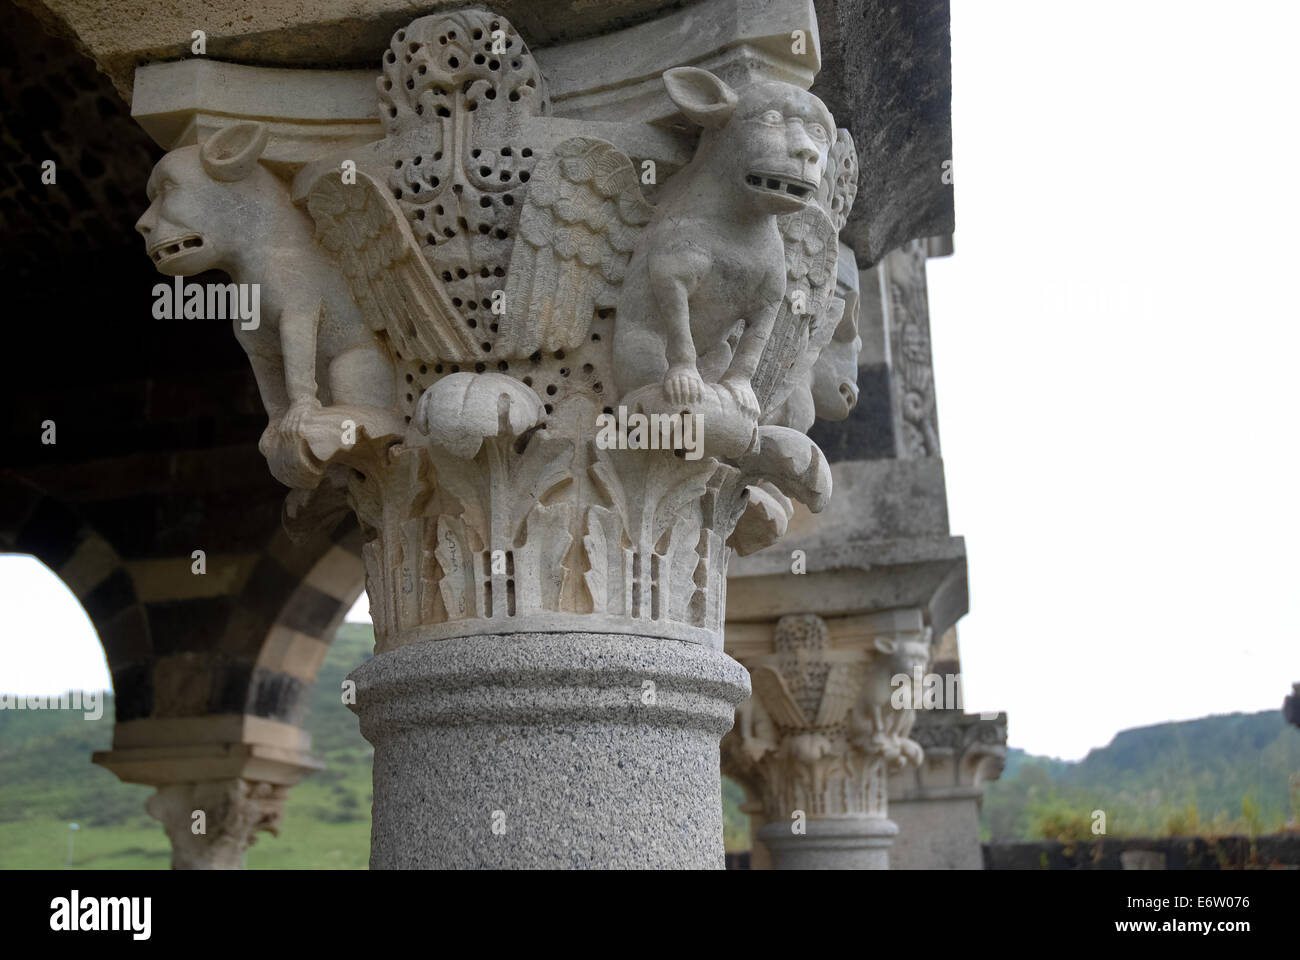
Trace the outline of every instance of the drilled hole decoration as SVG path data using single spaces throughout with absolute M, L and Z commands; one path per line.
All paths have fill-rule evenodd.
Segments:
M 386 182 L 388 196 L 411 224 L 421 252 L 439 280 L 442 321 L 462 327 L 450 356 L 425 358 L 448 363 L 455 360 L 471 371 L 480 360 L 491 371 L 503 356 L 518 365 L 524 358 L 512 355 L 520 332 L 499 313 L 502 304 L 492 296 L 503 293 L 519 230 L 519 219 L 539 162 L 548 159 L 540 144 L 518 140 L 517 132 L 527 129 L 526 118 L 549 115 L 551 103 L 544 78 L 518 32 L 504 19 L 480 10 L 468 9 L 422 17 L 411 23 L 383 56 L 382 75 L 377 84 L 381 117 L 392 152 L 383 156 L 383 166 L 366 171 Z M 583 389 L 612 382 L 612 371 L 604 370 L 605 378 L 583 376 Z M 554 373 L 551 382 L 577 378 L 571 357 L 565 375 Z
M 421 394 L 441 379 L 464 370 L 480 374 L 491 372 L 512 377 L 534 391 L 550 418 L 574 397 L 583 398 L 592 410 L 614 411 L 615 395 L 605 390 L 605 376 L 601 370 L 608 370 L 610 359 L 604 344 L 598 339 L 567 352 L 559 351 L 553 354 L 538 352 L 534 358 L 512 361 L 502 360 L 491 362 L 491 342 L 480 343 L 484 352 L 482 360 L 469 364 L 402 359 L 394 358 L 400 412 L 407 418 L 414 417 Z
M 457 151 L 436 150 L 394 162 L 389 177 L 395 199 L 411 223 L 419 225 L 427 259 L 436 264 L 454 306 L 460 310 L 469 328 L 488 327 L 486 317 L 470 322 L 475 311 L 490 313 L 493 293 L 503 290 L 521 207 L 512 193 L 528 180 L 536 160 L 533 149 L 478 144 L 460 152 L 461 162 L 456 162 Z M 494 342 L 498 329 L 490 327 Z
M 606 392 L 606 384 L 612 383 L 608 340 L 600 337 L 600 333 L 608 333 L 612 319 L 612 313 L 608 319 L 593 319 L 593 330 L 598 336 L 574 349 L 551 352 L 537 351 L 524 361 L 515 361 L 510 373 L 532 390 L 547 409 L 547 415 L 563 415 L 567 402 L 576 397 L 584 398 L 589 413 L 613 406 L 617 399 L 612 389 Z
M 386 116 L 389 135 L 405 133 L 415 122 L 416 106 L 468 112 L 472 103 L 485 110 L 507 108 L 522 110 L 531 115 L 547 115 L 551 105 L 537 64 L 511 23 L 498 18 L 498 26 L 504 37 L 494 39 L 489 16 L 480 10 L 466 10 L 419 18 L 408 27 L 405 38 L 394 36 L 389 49 L 384 55 L 379 85 L 381 113 Z M 458 91 L 460 100 L 448 96 L 447 91 Z
M 415 414 L 420 396 L 429 385 L 439 378 L 431 373 L 427 364 L 407 359 L 402 359 L 395 355 L 394 364 L 397 387 L 398 407 L 406 422 L 410 423 Z

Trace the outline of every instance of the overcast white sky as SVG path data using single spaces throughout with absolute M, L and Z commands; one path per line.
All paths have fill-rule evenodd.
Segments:
M 931 313 L 941 434 L 953 531 L 967 537 L 972 606 L 960 629 L 967 710 L 1007 709 L 1012 745 L 1074 759 L 1126 727 L 1213 713 L 1277 708 L 1300 673 L 1300 619 L 1296 611 L 1300 514 L 1297 478 L 1300 216 L 1297 181 L 1300 3 L 1247 0 L 1229 5 L 1190 0 L 953 0 L 956 256 L 930 264 Z
M 1300 536 L 1295 415 L 1300 409 L 1300 313 L 1294 289 L 1300 258 L 1300 198 L 1296 181 L 1300 5 L 1286 0 L 1245 0 L 1231 5 L 1181 0 L 952 0 L 957 255 L 929 264 L 933 344 L 952 529 L 968 538 L 972 607 L 960 629 L 967 711 L 1007 710 L 1011 745 L 1074 759 L 1128 727 L 1215 713 L 1275 709 L 1300 673 L 1300 621 L 1288 604 L 1296 600 Z M 103 656 L 85 614 L 53 576 L 28 558 L 0 557 L 0 691 L 49 692 L 108 683 Z

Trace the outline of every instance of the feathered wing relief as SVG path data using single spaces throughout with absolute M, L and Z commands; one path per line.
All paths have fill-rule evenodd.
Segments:
M 821 350 L 830 340 L 842 316 L 843 307 L 834 308 L 838 253 L 838 233 L 831 219 L 820 207 L 810 204 L 804 210 L 780 218 L 779 224 L 785 252 L 786 288 L 773 328 L 752 382 L 762 411 L 767 414 L 779 407 L 789 393 L 804 379 Z M 802 370 L 798 369 L 805 357 L 808 361 Z
M 525 199 L 505 289 L 505 305 L 496 354 L 508 357 L 525 357 L 540 349 L 547 351 L 576 348 L 586 340 L 595 310 L 614 307 L 633 248 L 654 210 L 643 198 L 631 161 L 611 144 L 593 138 L 572 138 L 559 144 L 552 155 L 537 165 Z
M 469 364 L 489 356 L 496 362 L 527 357 L 536 352 L 579 348 L 587 338 L 595 310 L 614 307 L 632 250 L 654 210 L 643 197 L 631 161 L 611 144 L 594 138 L 573 138 L 559 144 L 552 155 L 537 164 L 525 197 L 499 312 L 494 308 L 491 329 L 463 313 L 460 297 L 453 297 L 416 237 L 400 204 L 375 179 L 358 170 L 355 184 L 344 183 L 340 172 L 325 174 L 312 187 L 307 200 L 321 244 L 338 256 L 353 293 L 371 329 L 386 331 L 398 356 Z
M 831 727 L 845 723 L 850 710 L 854 707 L 860 695 L 867 671 L 866 663 L 839 663 L 831 667 L 827 674 L 825 683 L 814 724 L 819 727 Z
M 399 356 L 469 361 L 478 357 L 477 340 L 424 256 L 399 206 L 373 178 L 358 170 L 355 184 L 344 184 L 341 172 L 332 172 L 319 178 L 309 192 L 307 206 L 317 225 L 317 240 L 337 257 L 367 324 L 375 331 L 385 331 Z
M 772 666 L 759 665 L 751 668 L 751 679 L 754 697 L 761 702 L 774 722 L 780 727 L 797 730 L 810 726 L 803 711 L 792 695 L 786 682 L 780 671 Z

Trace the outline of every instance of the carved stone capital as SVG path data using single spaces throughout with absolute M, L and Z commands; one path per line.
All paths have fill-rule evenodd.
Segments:
M 1000 776 L 1006 761 L 1007 720 L 1005 714 L 988 717 L 964 714 L 957 710 L 922 710 L 909 735 L 924 750 L 924 763 L 896 772 L 890 779 L 890 799 L 934 799 L 964 797 L 981 798 L 984 785 Z
M 225 780 L 162 785 L 145 806 L 151 816 L 161 821 L 172 843 L 174 869 L 240 869 L 246 849 L 255 842 L 255 833 L 265 830 L 277 836 L 288 788 L 284 785 L 236 778 Z
M 282 76 L 290 123 L 279 122 L 257 95 L 238 105 L 208 101 L 186 122 L 156 92 L 171 64 L 144 72 L 147 114 L 181 143 L 157 164 L 139 229 L 158 271 L 177 278 L 212 269 L 259 293 L 260 314 L 233 325 L 255 374 L 269 420 L 259 445 L 273 474 L 292 490 L 286 505 L 291 530 L 318 523 L 346 505 L 359 517 L 377 657 L 354 673 L 366 735 L 376 745 L 375 864 L 491 865 L 506 847 L 491 838 L 510 835 L 520 863 L 540 863 L 537 838 L 569 829 L 554 816 L 557 785 L 611 797 L 609 826 L 571 843 L 591 863 L 638 863 L 656 851 L 630 837 L 672 834 L 672 863 L 715 862 L 717 766 L 704 762 L 745 689 L 745 673 L 721 652 L 728 556 L 766 548 L 786 530 L 796 500 L 819 512 L 831 498 L 830 466 L 806 433 L 814 416 L 845 417 L 856 392 L 855 271 L 838 238 L 857 188 L 857 150 L 821 100 L 807 90 L 820 63 L 811 5 L 747 4 L 743 28 L 729 3 L 685 10 L 610 36 L 535 55 L 513 24 L 489 10 L 463 9 L 416 18 L 375 49 L 374 126 L 359 122 L 351 95 L 327 111 L 301 108 L 309 82 Z M 459 848 L 428 834 L 426 811 L 435 805 L 452 821 L 478 816 L 488 803 L 512 824 Z M 431 760 L 468 771 L 426 804 L 408 771 Z M 604 767 L 614 750 L 654 771 L 676 804 Z M 556 744 L 522 781 L 509 757 L 522 724 L 521 742 Z M 475 689 L 463 718 L 440 712 L 430 691 L 444 682 L 449 690 Z M 186 71 L 250 89 L 264 73 L 227 65 Z M 707 721 L 685 741 L 679 699 Z M 635 49 L 655 41 L 651 56 L 591 56 L 591 50 Z M 630 731 L 623 717 L 645 707 L 656 722 Z M 482 772 L 486 755 L 500 756 L 504 780 Z M 347 76 L 320 77 L 335 92 L 355 89 Z M 589 67 L 600 75 L 586 86 L 574 78 Z M 325 113 L 346 122 L 321 131 Z M 518 702 L 540 704 L 521 721 Z
M 856 193 L 858 162 L 853 142 L 819 99 L 795 84 L 758 75 L 739 87 L 695 66 L 670 68 L 657 80 L 676 112 L 672 135 L 648 124 L 557 119 L 546 72 L 511 23 L 490 11 L 471 9 L 420 17 L 396 32 L 379 58 L 376 105 L 383 137 L 370 143 L 315 138 L 316 157 L 290 158 L 272 126 L 256 121 L 234 122 L 164 156 L 150 181 L 151 206 L 138 224 L 157 269 L 172 277 L 221 268 L 238 284 L 260 285 L 258 325 L 236 324 L 271 419 L 259 445 L 276 477 L 292 488 L 288 515 L 304 524 L 344 497 L 360 520 L 378 653 L 423 640 L 530 632 L 592 631 L 698 642 L 720 649 L 728 555 L 762 549 L 784 533 L 796 499 L 819 511 L 831 495 L 828 462 L 805 433 L 815 414 L 844 417 L 856 396 L 856 296 L 838 237 Z M 656 172 L 654 161 L 634 162 L 628 152 L 667 136 L 687 142 L 702 127 L 690 162 Z
M 807 820 L 843 817 L 886 818 L 888 773 L 923 763 L 922 747 L 910 735 L 916 710 L 898 708 L 891 679 L 900 673 L 911 677 L 914 666 L 924 667 L 930 656 L 930 631 L 917 617 L 878 625 L 878 632 L 864 634 L 844 645 L 833 645 L 827 623 L 815 615 L 783 616 L 774 629 L 771 653 L 747 659 L 754 695 L 738 709 L 736 725 L 722 743 L 724 772 L 750 785 L 760 797 L 768 825 L 788 825 L 801 812 Z

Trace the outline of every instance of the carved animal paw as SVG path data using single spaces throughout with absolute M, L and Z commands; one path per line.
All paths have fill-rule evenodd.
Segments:
M 289 409 L 281 420 L 279 429 L 282 437 L 286 439 L 290 439 L 300 436 L 309 420 L 321 411 L 322 407 L 318 400 L 312 398 L 308 400 L 297 401 Z
M 888 760 L 892 761 L 899 756 L 899 749 L 894 739 L 882 732 L 876 731 L 868 738 L 868 748 L 870 752 L 876 753 Z
M 272 421 L 267 425 L 259 439 L 258 450 L 265 457 L 269 457 L 277 444 L 278 436 L 278 429 L 279 425 L 277 421 Z
M 722 384 L 734 398 L 743 413 L 748 417 L 755 420 L 760 416 L 760 406 L 756 394 L 748 380 L 737 378 L 729 378 L 723 377 Z
M 692 365 L 670 366 L 663 383 L 665 396 L 672 404 L 689 404 L 702 402 L 704 395 L 704 383 L 696 368 Z

